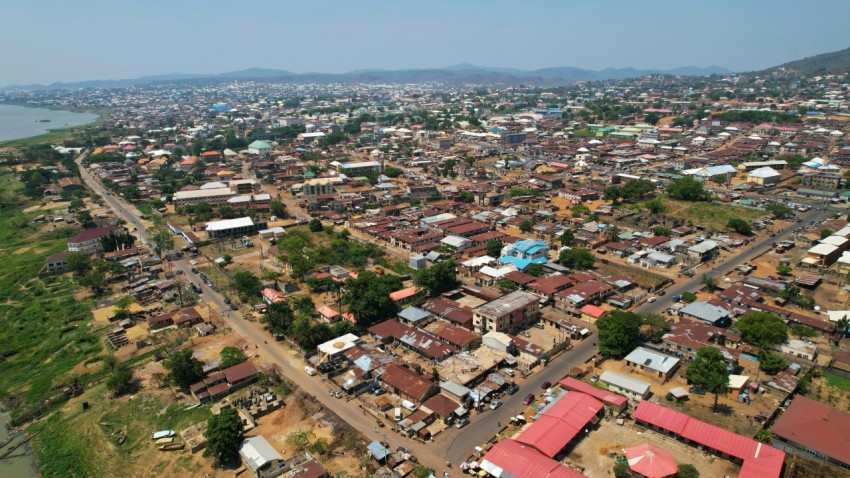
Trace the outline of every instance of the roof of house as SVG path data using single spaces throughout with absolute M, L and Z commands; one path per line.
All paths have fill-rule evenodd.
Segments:
M 544 456 L 533 449 L 523 445 L 511 439 L 504 439 L 499 442 L 488 451 L 481 462 L 481 468 L 494 476 L 500 477 L 527 478 L 580 478 L 584 475 L 563 465 L 557 461 Z
M 705 302 L 693 302 L 682 308 L 680 312 L 708 322 L 714 323 L 724 318 L 730 317 L 729 311 L 722 307 Z
M 600 376 L 599 380 L 605 383 L 614 385 L 622 389 L 624 389 L 642 396 L 646 394 L 650 388 L 650 384 L 644 381 L 606 369 Z
M 246 437 L 240 446 L 239 453 L 245 462 L 251 469 L 256 471 L 269 462 L 277 460 L 283 461 L 283 457 L 272 446 L 263 436 Z
M 638 346 L 623 359 L 627 362 L 635 363 L 647 368 L 663 373 L 668 373 L 679 363 L 679 359 L 671 356 L 660 353 L 644 347 Z
M 252 219 L 246 216 L 247 217 L 208 222 L 205 230 L 209 232 L 212 231 L 218 231 L 227 230 L 245 227 L 253 227 L 254 223 Z
M 610 391 L 604 390 L 572 377 L 566 377 L 560 381 L 561 387 L 568 390 L 572 390 L 589 395 L 602 402 L 616 407 L 620 407 L 626 404 L 628 400 L 625 396 L 620 395 Z
M 422 406 L 431 410 L 438 416 L 443 418 L 448 416 L 453 412 L 458 409 L 460 405 L 458 403 L 442 394 L 437 394 L 430 398 L 422 404 Z
M 580 313 L 588 315 L 597 319 L 602 317 L 603 315 L 607 313 L 607 310 L 592 304 L 588 304 L 581 308 Z
M 694 442 L 735 457 L 743 461 L 743 465 L 739 474 L 739 478 L 778 478 L 781 473 L 785 455 L 783 451 L 729 431 L 692 418 L 685 414 L 645 400 L 640 402 L 633 415 L 636 420 L 668 431 Z
M 430 333 L 401 323 L 397 320 L 391 319 L 372 326 L 367 330 L 372 334 L 382 339 L 386 339 L 391 338 L 399 341 L 415 349 L 424 355 L 434 359 L 441 359 L 455 352 L 456 348 L 452 345 L 441 342 L 437 337 Z
M 411 286 L 391 293 L 389 296 L 393 301 L 400 301 L 414 296 L 420 292 L 419 288 L 415 286 Z
M 801 395 L 798 395 L 787 409 L 776 421 L 772 428 L 773 433 L 779 437 L 825 455 L 831 458 L 846 464 L 850 464 L 850 414 L 839 410 Z
M 475 312 L 496 317 L 501 317 L 527 306 L 540 300 L 538 296 L 524 291 L 514 291 L 499 298 L 481 305 L 474 309 Z
M 98 239 L 112 232 L 123 231 L 123 227 L 119 226 L 107 226 L 101 227 L 85 229 L 81 232 L 69 238 L 67 243 L 72 244 L 82 243 Z
M 516 439 L 519 442 L 533 447 L 545 455 L 553 458 L 589 424 L 597 419 L 597 415 L 604 407 L 603 403 L 589 395 L 579 392 L 569 392 L 545 410 L 539 418 L 519 435 Z
M 405 394 L 421 402 L 426 399 L 430 392 L 435 386 L 434 382 L 404 367 L 394 364 L 389 364 L 379 379 L 389 385 L 399 390 Z

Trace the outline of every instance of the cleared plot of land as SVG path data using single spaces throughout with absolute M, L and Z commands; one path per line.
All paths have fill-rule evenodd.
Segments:
M 674 217 L 680 217 L 694 224 L 717 230 L 725 230 L 730 219 L 739 218 L 750 221 L 766 215 L 765 211 L 761 211 L 732 205 L 713 203 L 677 201 L 665 197 L 664 202 L 668 209 L 667 214 Z

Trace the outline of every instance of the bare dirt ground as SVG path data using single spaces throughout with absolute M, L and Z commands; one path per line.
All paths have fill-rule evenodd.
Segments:
M 692 464 L 700 471 L 701 476 L 710 477 L 737 476 L 740 468 L 732 463 L 702 452 L 695 448 L 652 431 L 630 424 L 619 426 L 612 420 L 602 420 L 598 429 L 591 431 L 569 454 L 566 461 L 584 468 L 584 475 L 591 477 L 604 477 L 613 476 L 612 469 L 616 461 L 611 454 L 623 454 L 623 449 L 645 443 L 649 443 L 670 452 L 678 464 Z

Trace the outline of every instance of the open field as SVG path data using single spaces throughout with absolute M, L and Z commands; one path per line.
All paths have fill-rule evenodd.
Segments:
M 730 219 L 739 218 L 752 221 L 767 214 L 763 211 L 751 209 L 738 206 L 715 203 L 701 202 L 692 202 L 682 201 L 665 198 L 664 203 L 668 209 L 667 214 L 674 217 L 681 217 L 694 224 L 717 230 L 725 230 Z

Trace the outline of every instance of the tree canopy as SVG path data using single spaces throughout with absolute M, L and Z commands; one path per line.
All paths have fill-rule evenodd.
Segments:
M 235 465 L 239 463 L 239 449 L 244 439 L 242 422 L 234 408 L 222 408 L 218 415 L 213 415 L 208 419 L 207 428 L 204 435 L 207 440 L 206 449 L 204 453 L 205 456 L 213 456 L 218 463 L 229 465 Z
M 617 358 L 621 358 L 630 352 L 640 344 L 640 330 L 642 323 L 641 317 L 637 313 L 616 310 L 599 319 L 596 323 L 599 336 L 599 350 L 604 355 Z
M 769 349 L 774 345 L 782 343 L 786 341 L 788 337 L 787 327 L 783 319 L 771 313 L 757 311 L 744 314 L 736 323 L 736 327 L 741 334 L 741 338 L 747 343 L 751 344 L 763 349 Z
M 730 373 L 722 353 L 719 349 L 712 347 L 704 347 L 699 349 L 696 357 L 689 365 L 686 371 L 686 378 L 692 384 L 710 393 L 714 394 L 715 398 L 714 403 L 714 408 L 716 408 L 719 395 L 727 393 L 729 384 L 729 377 Z
M 727 228 L 736 232 L 740 234 L 747 235 L 752 235 L 752 228 L 751 224 L 747 221 L 743 219 L 739 218 L 732 218 L 728 221 Z
M 221 368 L 227 368 L 245 362 L 247 358 L 246 354 L 240 349 L 237 347 L 229 346 L 222 349 L 220 353 Z
M 180 387 L 186 388 L 202 379 L 204 375 L 202 362 L 192 356 L 192 350 L 187 348 L 177 351 L 170 357 L 164 361 L 164 367 L 170 372 L 170 376 L 173 382 Z
M 588 249 L 576 248 L 574 249 L 567 249 L 560 252 L 559 257 L 559 262 L 566 267 L 569 267 L 575 269 L 590 269 L 595 263 L 596 258 Z
M 417 272 L 414 278 L 414 283 L 428 291 L 429 295 L 433 297 L 454 289 L 460 284 L 456 276 L 456 263 L 452 259 L 444 262 L 438 263 L 429 268 L 422 269 Z
M 402 288 L 402 282 L 399 277 L 387 274 L 379 276 L 372 271 L 362 271 L 356 279 L 349 278 L 345 284 L 345 291 L 342 296 L 342 302 L 354 316 L 360 326 L 367 327 L 391 317 L 398 311 L 398 305 L 390 298 L 389 294 Z
M 260 296 L 262 284 L 259 278 L 251 272 L 247 271 L 241 271 L 234 274 L 233 278 L 235 287 L 240 296 L 243 300 L 243 302 L 247 302 L 252 297 Z
M 703 184 L 692 176 L 685 176 L 670 183 L 666 188 L 666 192 L 671 198 L 686 201 L 705 201 L 709 200 L 711 196 L 709 192 L 704 189 Z

